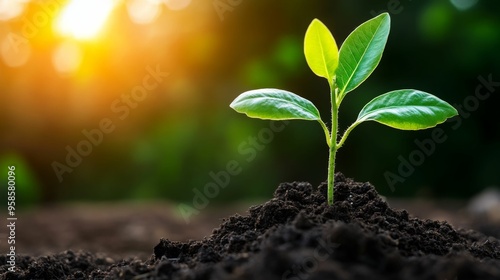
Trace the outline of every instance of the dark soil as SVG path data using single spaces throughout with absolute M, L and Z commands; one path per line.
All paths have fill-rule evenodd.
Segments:
M 6 255 L 0 256 L 0 274 L 3 279 L 290 279 L 297 280 L 312 279 L 420 279 L 439 280 L 500 279 L 500 241 L 471 230 L 457 230 L 447 223 L 413 218 L 405 211 L 391 209 L 369 183 L 357 183 L 336 174 L 335 202 L 333 206 L 326 206 L 326 184 L 314 189 L 309 183 L 297 183 L 281 184 L 270 201 L 250 208 L 247 216 L 234 215 L 225 220 L 212 234 L 200 241 L 179 242 L 163 239 L 154 248 L 154 255 L 148 260 L 131 259 L 116 261 L 106 256 L 85 252 L 65 252 L 42 257 L 21 256 L 16 259 L 17 273 L 7 272 Z

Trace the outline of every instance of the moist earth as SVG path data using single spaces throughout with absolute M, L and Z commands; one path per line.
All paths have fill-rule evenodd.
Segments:
M 283 183 L 277 188 L 272 199 L 262 204 L 250 208 L 247 215 L 234 215 L 224 220 L 209 236 L 197 241 L 180 242 L 163 239 L 153 249 L 153 254 L 147 261 L 132 257 L 118 261 L 106 256 L 83 251 L 77 252 L 69 251 L 40 257 L 16 256 L 16 272 L 8 271 L 8 255 L 0 256 L 0 279 L 238 279 L 288 279 L 292 280 L 347 279 L 417 279 L 441 280 L 500 279 L 500 240 L 472 230 L 456 229 L 445 222 L 412 218 L 406 210 L 393 210 L 369 183 L 357 183 L 339 173 L 335 177 L 335 203 L 331 207 L 326 204 L 327 186 L 323 183 L 318 188 L 304 182 Z

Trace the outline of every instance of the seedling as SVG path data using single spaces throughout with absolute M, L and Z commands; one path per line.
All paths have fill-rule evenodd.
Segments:
M 386 44 L 390 29 L 390 17 L 388 13 L 384 13 L 362 24 L 351 33 L 344 42 L 339 52 L 335 39 L 327 27 L 317 19 L 313 20 L 306 31 L 304 43 L 304 51 L 307 64 L 316 75 L 327 79 L 330 88 L 331 108 L 331 131 L 322 120 L 319 112 L 312 102 L 288 91 L 277 89 L 258 89 L 245 92 L 238 96 L 229 106 L 233 109 L 250 117 L 271 120 L 285 120 L 294 119 L 318 121 L 324 131 L 329 151 L 328 178 L 328 191 L 327 196 L 328 204 L 332 206 L 334 199 L 334 177 L 336 151 L 342 147 L 351 131 L 360 124 L 366 121 L 375 121 L 391 127 L 403 130 L 418 130 L 433 127 L 458 114 L 455 108 L 446 102 L 428 93 L 412 89 L 404 89 L 392 91 L 381 95 L 368 102 L 362 109 L 354 123 L 350 125 L 338 141 L 338 113 L 339 107 L 345 96 L 366 80 L 377 66 L 380 61 Z

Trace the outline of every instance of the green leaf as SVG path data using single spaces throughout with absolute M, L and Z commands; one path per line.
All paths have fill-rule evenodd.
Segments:
M 394 91 L 378 96 L 368 103 L 364 107 L 359 114 L 356 123 L 372 120 L 394 128 L 405 130 L 416 130 L 429 128 L 443 122 L 448 118 L 452 117 L 458 114 L 456 109 L 446 102 L 428 93 L 416 90 L 408 89 Z
M 229 106 L 240 113 L 244 113 L 250 117 L 263 119 L 278 120 L 298 119 L 307 120 L 320 120 L 320 115 L 318 110 L 312 102 L 293 93 L 284 90 L 276 89 L 258 89 L 245 92 L 239 95 Z
M 358 27 L 347 37 L 340 50 L 339 59 L 339 67 L 337 71 L 337 85 L 340 89 L 341 99 L 349 92 L 353 90 L 368 78 L 377 66 L 381 59 L 388 37 L 390 29 L 390 17 L 388 13 L 384 13 L 364 23 Z
M 337 45 L 333 36 L 327 27 L 318 19 L 314 19 L 309 26 L 305 34 L 304 49 L 306 60 L 311 70 L 318 76 L 326 78 L 331 85 L 339 62 L 339 54 Z

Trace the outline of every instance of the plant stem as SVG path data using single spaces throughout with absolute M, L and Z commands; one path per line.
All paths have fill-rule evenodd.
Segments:
M 334 178 L 335 166 L 336 150 L 336 146 L 335 139 L 331 139 L 333 140 L 332 144 L 330 148 L 329 156 L 328 177 L 328 188 L 327 197 L 328 205 L 333 205 L 334 197 Z
M 328 205 L 333 205 L 334 197 L 334 181 L 335 163 L 336 153 L 338 148 L 337 145 L 338 121 L 338 114 L 337 93 L 337 87 L 334 79 L 333 85 L 332 83 L 331 88 L 332 123 L 331 135 L 329 149 L 330 147 L 329 153 L 328 176 L 327 187 L 328 185 L 327 197 Z

